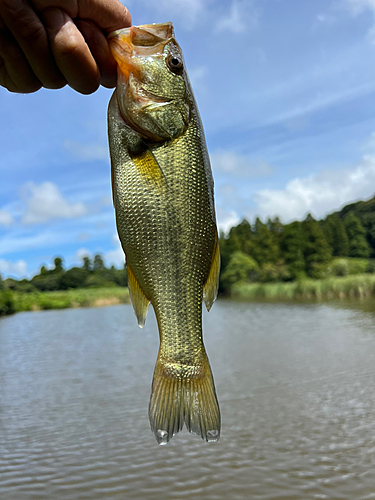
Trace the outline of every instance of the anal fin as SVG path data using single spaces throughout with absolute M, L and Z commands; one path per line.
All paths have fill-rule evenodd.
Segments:
M 206 282 L 203 287 L 203 299 L 205 303 L 206 307 L 209 312 L 217 296 L 219 284 L 220 262 L 220 257 L 218 237 L 216 232 L 215 239 L 215 245 L 210 268 L 209 275 Z
M 145 322 L 150 301 L 145 295 L 130 265 L 127 263 L 128 280 L 128 284 L 131 302 L 140 328 L 143 328 Z

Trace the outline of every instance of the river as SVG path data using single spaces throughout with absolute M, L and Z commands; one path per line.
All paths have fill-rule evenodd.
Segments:
M 0 319 L 0 498 L 6 500 L 130 500 L 134 499 L 259 500 L 375 500 L 375 311 L 373 307 L 364 308 L 346 307 L 334 304 L 253 304 L 219 300 L 204 318 L 204 337 L 214 375 L 222 412 L 222 434 L 219 443 L 207 443 L 183 430 L 165 447 L 158 446 L 149 427 L 147 411 L 150 388 L 158 346 L 157 326 L 151 309 L 143 331 L 138 328 L 130 306 L 23 313 Z

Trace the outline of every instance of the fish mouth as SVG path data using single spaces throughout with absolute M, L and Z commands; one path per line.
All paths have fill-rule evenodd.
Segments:
M 145 56 L 158 54 L 163 52 L 164 47 L 169 40 L 174 37 L 174 32 L 173 23 L 162 23 L 138 26 L 134 26 L 111 32 L 107 37 L 111 51 L 117 63 L 119 68 L 128 81 L 131 72 L 139 77 L 139 70 L 136 65 L 130 61 L 133 55 Z

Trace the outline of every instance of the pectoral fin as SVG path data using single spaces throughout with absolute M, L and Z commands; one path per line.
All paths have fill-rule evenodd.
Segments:
M 148 300 L 143 291 L 130 265 L 127 263 L 128 281 L 129 291 L 132 305 L 140 328 L 143 328 L 145 322 L 150 301 Z
M 163 173 L 159 165 L 152 152 L 147 148 L 140 151 L 135 152 L 130 152 L 131 157 L 136 168 L 141 176 L 145 182 L 158 188 L 163 189 L 165 185 L 165 178 Z
M 220 262 L 220 256 L 218 238 L 216 233 L 215 241 L 215 245 L 209 275 L 207 280 L 203 287 L 203 298 L 208 312 L 216 299 L 218 291 L 219 284 Z

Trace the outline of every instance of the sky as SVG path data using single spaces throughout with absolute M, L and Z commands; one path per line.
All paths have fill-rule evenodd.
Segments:
M 132 15 L 134 24 L 173 21 L 177 39 L 182 49 L 203 122 L 215 181 L 216 212 L 219 226 L 226 231 L 245 217 L 252 222 L 257 215 L 263 220 L 278 215 L 284 223 L 305 218 L 309 212 L 318 219 L 352 201 L 371 198 L 375 193 L 375 0 L 160 0 L 153 2 L 142 0 L 127 0 L 126 4 Z M 43 90 L 27 95 L 12 94 L 0 87 L 0 272 L 3 277 L 30 277 L 38 273 L 41 265 L 51 266 L 56 255 L 63 257 L 66 267 L 81 264 L 83 257 L 101 253 L 108 265 L 123 266 L 124 257 L 117 237 L 111 196 L 110 171 L 106 124 L 107 107 L 112 91 L 102 88 L 90 96 L 81 95 L 67 87 L 60 90 Z

